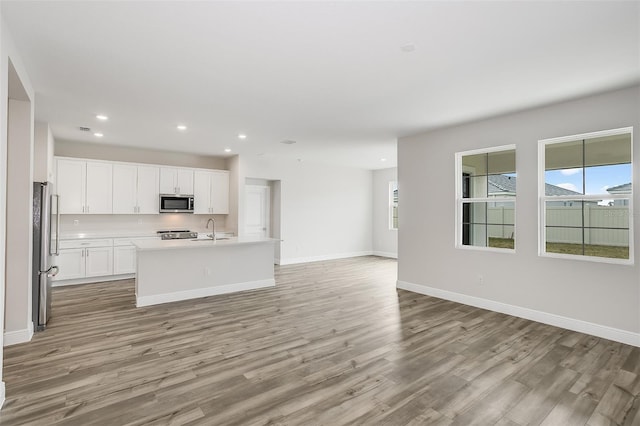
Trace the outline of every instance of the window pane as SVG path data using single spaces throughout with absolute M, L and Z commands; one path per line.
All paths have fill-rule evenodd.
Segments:
M 463 178 L 463 198 L 483 198 L 487 197 L 487 176 L 472 176 L 465 175 Z
M 463 240 L 462 244 L 467 245 L 481 247 L 487 247 L 487 241 L 486 230 L 487 224 L 463 224 L 463 230 L 467 229 L 466 230 L 468 233 L 468 241 Z
M 546 201 L 546 226 L 565 227 L 577 227 L 581 228 L 583 225 L 583 216 L 582 201 L 578 200 L 570 200 L 566 201 Z
M 516 172 L 515 154 L 515 150 L 507 150 L 503 151 L 492 152 L 488 153 L 488 169 L 487 174 L 507 174 Z
M 584 193 L 583 189 L 583 140 L 577 140 L 563 143 L 549 144 L 545 145 L 545 195 L 549 196 L 558 195 L 574 195 Z
M 585 245 L 584 254 L 590 256 L 625 259 L 629 259 L 629 232 L 625 229 L 599 229 L 585 228 Z
M 566 170 L 583 167 L 583 140 L 576 140 L 567 142 L 546 144 L 545 147 L 545 171 L 556 170 Z
M 463 223 L 476 223 L 485 224 L 487 221 L 487 203 L 483 202 L 474 202 L 470 203 L 463 203 Z
M 583 194 L 583 168 L 567 168 L 567 169 L 547 171 L 545 173 L 545 196 L 553 196 L 558 195 L 562 196 L 579 195 Z
M 501 174 L 499 175 L 489 175 L 487 181 L 488 179 L 488 192 L 487 196 L 491 197 L 494 196 L 516 196 L 516 176 L 513 174 L 505 175 L 507 174 Z
M 504 202 L 496 203 L 490 202 L 492 203 L 487 203 L 487 223 L 492 224 L 507 224 L 512 225 L 514 224 L 515 208 L 515 202 Z
M 487 153 L 481 154 L 462 156 L 462 170 L 464 173 L 468 173 L 472 175 L 487 175 Z
M 513 225 L 488 225 L 487 229 L 488 235 L 488 244 L 490 247 L 501 248 L 505 248 L 514 249 L 515 245 L 515 229 Z
M 585 222 L 584 226 L 588 228 L 604 228 L 629 229 L 629 210 L 628 206 L 620 205 L 603 206 L 595 204 L 594 202 L 585 202 Z M 629 201 L 627 200 L 615 200 L 618 201 Z
M 585 166 L 601 166 L 606 165 L 631 164 L 631 134 L 622 134 L 610 136 L 586 139 L 584 142 L 585 158 Z

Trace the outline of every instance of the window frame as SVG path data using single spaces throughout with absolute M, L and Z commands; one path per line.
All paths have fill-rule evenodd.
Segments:
M 513 222 L 514 235 L 517 234 L 517 217 L 516 213 L 517 207 L 517 188 L 516 195 L 512 197 L 493 197 L 463 198 L 463 173 L 471 171 L 462 165 L 462 158 L 466 156 L 512 150 L 517 153 L 516 144 L 509 144 L 498 146 L 490 147 L 458 152 L 455 153 L 455 217 L 456 217 L 454 246 L 458 249 L 501 253 L 506 254 L 515 254 L 517 250 L 517 243 L 514 241 L 514 249 L 483 246 L 465 245 L 462 240 L 463 236 L 463 202 L 484 202 L 488 203 L 495 202 L 512 202 L 514 206 L 514 224 Z M 517 168 L 517 157 L 516 159 L 516 170 Z M 517 177 L 517 169 L 515 172 Z
M 633 136 L 633 126 L 613 129 L 538 140 L 538 256 L 543 257 L 613 264 L 634 265 L 634 232 L 633 228 L 634 216 L 633 211 L 634 183 Z M 618 195 L 613 194 L 599 194 L 594 195 L 588 194 L 561 196 L 546 196 L 546 153 L 545 149 L 547 145 L 618 135 L 629 134 L 631 141 L 630 145 L 631 167 L 631 193 Z M 555 253 L 546 251 L 546 201 L 586 201 L 601 200 L 604 195 L 609 199 L 629 199 L 628 207 L 629 223 L 629 259 L 611 258 L 578 254 Z M 586 192 L 584 187 L 582 192 Z M 584 233 L 584 223 L 582 229 Z
M 389 230 L 394 231 L 398 231 L 398 226 L 394 227 L 394 217 L 393 212 L 394 214 L 394 206 L 397 210 L 399 203 L 395 203 L 393 193 L 395 187 L 396 191 L 398 188 L 398 180 L 390 181 L 389 180 L 388 191 L 389 206 L 388 213 L 388 218 L 389 218 L 388 222 Z

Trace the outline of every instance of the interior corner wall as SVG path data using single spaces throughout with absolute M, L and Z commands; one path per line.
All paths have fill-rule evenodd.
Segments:
M 30 99 L 34 99 L 34 92 L 27 73 L 4 19 L 0 7 L 0 228 L 0 283 L 0 330 L 4 330 L 5 304 L 5 281 L 6 265 L 5 256 L 7 220 L 6 213 L 6 200 L 7 182 L 6 178 L 7 168 L 7 134 L 8 82 L 9 59 L 10 59 Z M 4 337 L 0 332 L 0 376 L 2 376 Z M 0 382 L 0 407 L 4 401 L 4 382 Z M 32 101 L 32 118 L 34 105 Z
M 640 345 L 640 218 L 640 178 L 640 85 L 597 95 L 430 132 L 400 139 L 398 147 L 399 160 L 398 167 L 401 207 L 399 211 L 399 287 L 503 311 L 575 329 L 633 344 Z M 635 213 L 633 218 L 634 266 L 544 257 L 538 256 L 538 205 L 537 172 L 538 140 L 624 127 L 634 127 L 633 157 L 634 171 L 633 181 Z M 516 253 L 501 253 L 455 248 L 455 152 L 506 145 L 516 144 L 517 189 L 516 222 Z
M 394 229 L 390 229 L 390 203 L 389 184 L 393 181 L 397 181 L 397 168 L 388 168 L 373 171 L 373 204 L 372 211 L 373 233 L 373 251 L 375 255 L 394 258 L 397 258 L 398 242 L 398 231 Z
M 280 181 L 281 210 L 280 249 L 280 264 L 288 264 L 351 257 L 372 254 L 372 222 L 371 218 L 372 194 L 372 170 L 326 165 L 294 160 L 271 158 L 267 159 L 247 157 L 238 157 L 238 166 L 230 168 L 232 179 L 237 181 L 239 234 L 241 236 L 244 213 L 243 195 L 246 178 L 253 178 Z M 239 171 L 239 179 L 234 178 L 234 169 Z

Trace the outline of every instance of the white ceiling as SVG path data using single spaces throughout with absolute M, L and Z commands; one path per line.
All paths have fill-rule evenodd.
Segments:
M 275 156 L 375 169 L 396 165 L 396 138 L 422 131 L 640 82 L 640 2 L 292 2 L 2 1 L 2 14 L 13 35 L 35 89 L 37 120 L 49 122 L 57 139 L 219 155 L 237 154 Z M 77 129 L 82 125 L 104 133 L 102 140 Z M 111 118 L 103 124 L 93 117 L 100 112 Z M 183 134 L 174 129 L 179 122 L 189 127 Z M 286 139 L 298 141 L 294 146 L 278 143 Z M 249 135 L 245 142 L 236 139 L 239 132 Z M 403 52 L 402 46 L 414 45 L 414 52 Z M 224 154 L 224 147 L 232 148 L 232 154 Z

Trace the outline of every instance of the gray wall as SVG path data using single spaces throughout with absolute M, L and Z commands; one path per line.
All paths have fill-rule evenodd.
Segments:
M 488 300 L 634 333 L 640 332 L 640 266 L 639 262 L 640 242 L 637 230 L 634 234 L 635 256 L 633 266 L 539 257 L 537 253 L 538 239 L 537 158 L 538 140 L 595 131 L 633 126 L 635 133 L 633 162 L 635 167 L 633 187 L 638 188 L 640 171 L 640 150 L 638 133 L 640 122 L 640 86 L 625 89 L 408 137 L 399 140 L 399 180 L 402 207 L 399 211 L 399 286 L 404 282 Z M 516 143 L 518 186 L 516 219 L 517 249 L 515 254 L 456 249 L 454 245 L 455 213 L 454 152 Z M 633 202 L 639 212 L 640 191 L 636 190 Z M 640 229 L 637 212 L 633 217 L 635 230 Z
M 216 169 L 223 170 L 227 169 L 225 158 L 219 157 L 186 153 L 144 149 L 120 146 L 116 146 L 93 143 L 87 143 L 71 141 L 56 140 L 55 145 L 55 155 L 58 156 L 129 162 L 187 167 Z

